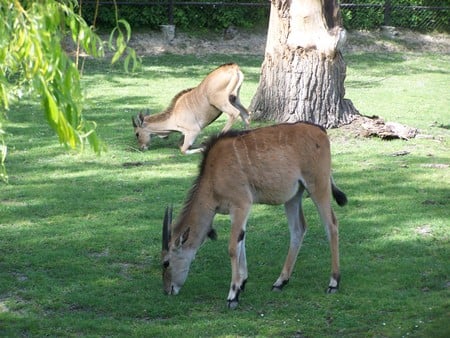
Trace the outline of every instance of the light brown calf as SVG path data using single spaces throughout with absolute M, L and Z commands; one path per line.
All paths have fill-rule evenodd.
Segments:
M 134 130 L 141 150 L 147 150 L 153 134 L 165 138 L 172 132 L 181 132 L 185 139 L 180 147 L 182 153 L 187 154 L 198 152 L 203 149 L 189 149 L 202 129 L 210 124 L 220 116 L 222 112 L 228 115 L 228 120 L 222 131 L 226 133 L 240 115 L 247 128 L 249 123 L 249 114 L 239 101 L 239 93 L 244 77 L 237 64 L 232 63 L 222 65 L 210 73 L 197 87 L 181 91 L 172 100 L 171 104 L 165 111 L 158 114 L 150 115 L 140 114 L 132 119 Z

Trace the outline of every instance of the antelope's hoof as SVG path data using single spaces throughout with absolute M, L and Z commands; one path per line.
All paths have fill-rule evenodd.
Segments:
M 285 285 L 286 286 L 288 284 L 289 280 L 290 279 L 286 280 L 285 280 L 280 283 L 275 283 L 272 287 L 272 291 L 277 292 L 281 292 Z
M 239 303 L 237 298 L 236 300 L 236 298 L 232 300 L 228 300 L 227 303 L 228 308 L 233 310 L 237 308 Z
M 332 294 L 337 293 L 339 289 L 338 287 L 330 286 L 329 286 L 326 291 L 327 294 Z
M 247 284 L 247 279 L 245 279 L 240 287 L 240 290 L 243 291 L 245 290 L 246 282 Z

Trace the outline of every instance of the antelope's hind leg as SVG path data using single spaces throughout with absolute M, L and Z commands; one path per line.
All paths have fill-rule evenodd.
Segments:
M 318 210 L 322 221 L 325 227 L 327 234 L 329 242 L 331 253 L 331 273 L 329 285 L 326 291 L 328 293 L 335 293 L 339 290 L 340 276 L 339 251 L 339 245 L 338 222 L 332 209 L 330 200 L 331 192 L 330 190 L 324 190 L 325 192 L 321 197 L 317 198 L 317 196 L 311 195 L 314 201 Z
M 218 110 L 226 114 L 228 118 L 226 123 L 221 132 L 224 133 L 228 131 L 232 127 L 234 123 L 239 117 L 240 116 L 242 117 L 244 122 L 245 128 L 248 128 L 249 124 L 248 123 L 248 113 L 245 117 L 241 109 L 247 110 L 241 106 L 237 106 L 240 108 L 238 108 L 229 101 L 225 101 L 217 104 L 215 106 Z M 234 99 L 236 100 L 235 96 Z
M 244 128 L 247 129 L 249 128 L 250 120 L 250 113 L 241 103 L 239 99 L 239 96 L 230 95 L 230 101 L 231 103 L 235 108 L 239 110 L 240 116 L 244 124 Z
M 225 125 L 221 131 L 221 133 L 224 133 L 231 129 L 232 126 L 236 120 L 236 117 L 227 113 L 227 121 Z
M 285 211 L 288 221 L 290 236 L 290 244 L 288 253 L 282 270 L 280 275 L 272 287 L 272 291 L 281 291 L 284 286 L 289 282 L 299 251 L 301 247 L 306 230 L 307 225 L 305 220 L 301 203 L 302 203 L 302 195 L 305 188 L 300 188 L 297 194 L 292 199 L 285 203 Z
M 329 285 L 326 292 L 329 293 L 335 293 L 339 290 L 340 277 L 339 254 L 339 244 L 338 223 L 334 213 L 330 205 L 330 215 L 329 222 L 327 225 L 327 230 L 330 244 L 332 264 L 332 273 L 330 279 Z

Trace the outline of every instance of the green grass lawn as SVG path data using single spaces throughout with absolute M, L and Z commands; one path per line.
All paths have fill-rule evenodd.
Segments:
M 88 60 L 84 73 L 86 118 L 97 122 L 98 130 L 109 150 L 102 155 L 68 152 L 57 144 L 57 138 L 45 123 L 39 107 L 29 100 L 13 107 L 7 127 L 9 152 L 7 163 L 10 183 L 0 185 L 0 337 L 28 336 L 206 337 L 215 336 L 305 337 L 448 337 L 450 333 L 449 319 L 450 257 L 449 235 L 450 213 L 450 134 L 449 55 L 359 53 L 344 55 L 348 63 L 346 95 L 364 115 L 374 115 L 419 128 L 423 137 L 406 141 L 357 138 L 340 130 L 329 131 L 332 143 L 335 180 L 348 196 L 349 204 L 343 208 L 334 207 L 340 223 L 342 289 L 338 294 L 325 295 L 330 267 L 330 254 L 324 230 L 310 199 L 304 202 L 309 228 L 291 281 L 281 294 L 269 291 L 279 274 L 287 251 L 288 231 L 282 207 L 255 206 L 248 223 L 247 250 L 250 277 L 237 310 L 227 310 L 226 301 L 231 275 L 227 247 L 230 220 L 224 216 L 215 217 L 218 241 L 206 243 L 199 251 L 186 283 L 178 296 L 166 297 L 162 291 L 160 260 L 162 219 L 165 206 L 173 202 L 176 214 L 181 209 L 187 192 L 196 176 L 200 155 L 182 156 L 178 149 L 179 136 L 173 135 L 167 140 L 155 139 L 147 153 L 137 151 L 130 118 L 141 109 L 163 110 L 179 90 L 197 85 L 205 75 L 220 64 L 232 61 L 239 63 L 246 77 L 241 93 L 242 102 L 248 106 L 258 83 L 261 57 L 213 55 L 205 57 L 166 55 L 143 58 L 143 71 L 135 75 L 127 74 L 103 61 Z M 220 118 L 200 135 L 197 144 L 221 130 L 226 118 Z M 403 156 L 393 156 L 400 151 L 408 152 Z

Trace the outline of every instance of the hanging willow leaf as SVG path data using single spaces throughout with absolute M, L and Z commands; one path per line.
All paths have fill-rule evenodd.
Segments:
M 116 63 L 124 54 L 126 55 L 124 59 L 124 68 L 126 72 L 130 71 L 129 65 L 131 60 L 133 67 L 132 65 L 131 71 L 136 71 L 141 64 L 140 60 L 133 49 L 128 47 L 128 43 L 131 38 L 131 27 L 127 21 L 121 19 L 117 21 L 116 26 L 112 31 L 109 37 L 108 44 L 109 48 L 115 52 L 112 58 L 111 64 Z M 124 35 L 123 28 L 126 30 Z

